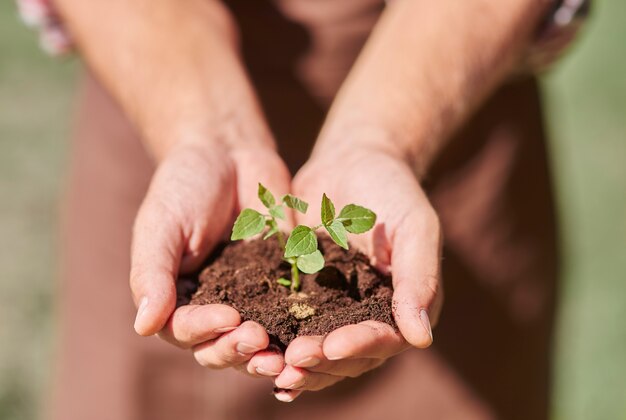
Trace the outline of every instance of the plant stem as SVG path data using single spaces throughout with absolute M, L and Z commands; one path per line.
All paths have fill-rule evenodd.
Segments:
M 282 248 L 284 254 L 285 248 L 285 241 L 283 233 L 279 230 L 277 233 L 277 238 L 279 242 L 280 247 Z
M 299 290 L 300 286 L 299 271 L 297 267 L 296 262 L 292 262 L 291 265 L 291 276 L 292 274 L 291 283 L 291 289 L 293 292 L 297 292 Z

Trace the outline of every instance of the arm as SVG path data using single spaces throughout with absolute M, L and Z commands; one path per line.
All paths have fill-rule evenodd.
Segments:
M 237 208 L 256 203 L 255 184 L 260 181 L 282 193 L 289 192 L 289 173 L 274 151 L 274 144 L 238 55 L 235 28 L 227 11 L 218 1 L 190 0 L 183 3 L 173 0 L 150 1 L 134 0 L 57 0 L 57 5 L 72 36 L 88 65 L 104 84 L 138 130 L 147 148 L 158 161 L 158 166 L 136 219 L 133 235 L 130 281 L 134 300 L 138 308 L 135 329 L 141 335 L 159 334 L 168 341 L 182 348 L 192 349 L 199 364 L 209 367 L 237 366 L 248 361 L 252 374 L 259 365 L 272 372 L 282 369 L 282 356 L 257 353 L 268 346 L 269 338 L 261 325 L 250 322 L 241 323 L 238 311 L 225 305 L 185 306 L 176 309 L 176 281 L 179 274 L 196 269 L 227 230 Z
M 346 376 L 356 376 L 379 365 L 386 359 L 412 345 L 419 348 L 428 347 L 432 342 L 431 323 L 436 324 L 443 301 L 441 286 L 441 231 L 437 216 L 420 186 L 418 177 L 423 175 L 449 135 L 490 92 L 507 77 L 528 45 L 537 24 L 546 9 L 544 2 L 525 0 L 499 1 L 495 0 L 454 1 L 394 0 L 387 8 L 334 102 L 310 160 L 293 181 L 295 194 L 312 200 L 324 192 L 341 204 L 358 201 L 378 214 L 378 224 L 372 234 L 360 235 L 355 244 L 368 253 L 375 264 L 383 271 L 391 271 L 394 285 L 394 313 L 401 335 L 387 325 L 370 321 L 341 328 L 324 337 L 299 337 L 291 343 L 285 354 L 286 367 L 275 381 L 277 387 L 288 388 L 290 384 L 305 384 L 279 394 L 282 399 L 294 398 L 303 390 L 317 390 L 331 385 Z
M 340 144 L 345 147 L 370 146 L 384 150 L 412 165 L 419 175 L 423 174 L 452 131 L 456 129 L 478 104 L 514 70 L 533 38 L 537 26 L 551 2 L 543 0 L 512 0 L 504 3 L 496 0 L 479 0 L 468 2 L 444 1 L 437 2 L 393 0 L 386 10 L 334 103 L 316 148 L 319 153 L 328 147 L 336 148 Z
M 243 142 L 248 146 L 260 146 L 273 147 L 273 142 L 250 83 L 241 62 L 237 49 L 237 30 L 229 13 L 220 2 L 209 0 L 189 0 L 183 5 L 174 0 L 152 2 L 145 0 L 56 0 L 56 4 L 73 39 L 87 63 L 117 100 L 127 115 L 139 130 L 151 152 L 159 161 L 175 146 L 182 143 L 204 143 L 211 139 L 220 139 L 229 147 L 237 147 Z

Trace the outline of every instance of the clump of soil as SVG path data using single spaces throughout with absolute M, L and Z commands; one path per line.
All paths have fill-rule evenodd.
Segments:
M 295 294 L 275 281 L 281 277 L 290 278 L 290 265 L 282 260 L 282 251 L 276 239 L 232 242 L 217 250 L 195 280 L 195 284 L 182 282 L 179 288 L 179 304 L 210 304 L 217 303 L 230 305 L 239 311 L 243 320 L 253 320 L 266 327 L 272 343 L 283 349 L 298 335 L 324 335 L 342 326 L 368 320 L 382 321 L 396 327 L 392 314 L 392 289 L 390 277 L 382 275 L 371 266 L 365 255 L 353 249 L 345 250 L 335 244 L 329 238 L 323 237 L 319 239 L 320 250 L 325 255 L 326 265 L 320 272 L 310 275 L 301 273 L 301 291 Z

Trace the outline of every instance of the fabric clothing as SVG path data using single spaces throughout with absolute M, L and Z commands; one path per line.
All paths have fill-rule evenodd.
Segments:
M 49 54 L 54 55 L 60 55 L 68 53 L 72 51 L 72 42 L 68 33 L 63 26 L 60 16 L 57 13 L 50 0 L 17 0 L 18 9 L 23 22 L 29 26 L 35 28 L 39 34 L 39 40 L 41 48 Z

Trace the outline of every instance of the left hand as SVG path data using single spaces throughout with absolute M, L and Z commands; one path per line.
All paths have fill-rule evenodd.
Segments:
M 303 391 L 321 390 L 347 377 L 354 377 L 379 366 L 387 359 L 410 347 L 427 348 L 432 342 L 431 324 L 435 324 L 439 315 L 443 298 L 441 291 L 440 258 L 442 237 L 438 218 L 408 164 L 400 159 L 381 151 L 360 147 L 344 153 L 315 154 L 296 176 L 293 185 L 294 194 L 313 204 L 320 202 L 322 193 L 326 193 L 339 209 L 347 204 L 354 203 L 372 209 L 377 215 L 377 225 L 366 234 L 351 237 L 351 244 L 367 254 L 379 270 L 392 273 L 394 292 L 393 299 L 394 317 L 399 328 L 399 333 L 387 324 L 371 321 L 342 327 L 323 337 L 304 336 L 296 338 L 288 347 L 285 353 L 286 366 L 275 380 L 276 387 L 281 389 L 275 396 L 282 401 L 291 401 Z M 320 214 L 312 210 L 306 215 L 300 215 L 299 223 L 313 225 L 319 223 Z
M 283 356 L 268 349 L 270 339 L 266 331 L 260 324 L 250 321 L 242 322 L 239 312 L 231 306 L 221 304 L 176 306 L 176 287 L 178 275 L 193 272 L 201 265 L 213 248 L 229 231 L 235 216 L 242 207 L 259 207 L 255 183 L 260 181 L 279 194 L 289 192 L 290 175 L 285 165 L 272 147 L 226 147 L 217 139 L 211 138 L 196 144 L 182 144 L 171 150 L 159 165 L 135 222 L 133 240 L 130 284 L 134 299 L 139 307 L 135 324 L 136 332 L 145 336 L 157 333 L 164 340 L 178 347 L 191 350 L 195 359 L 201 366 L 213 369 L 236 368 L 258 377 L 276 376 L 283 368 Z

